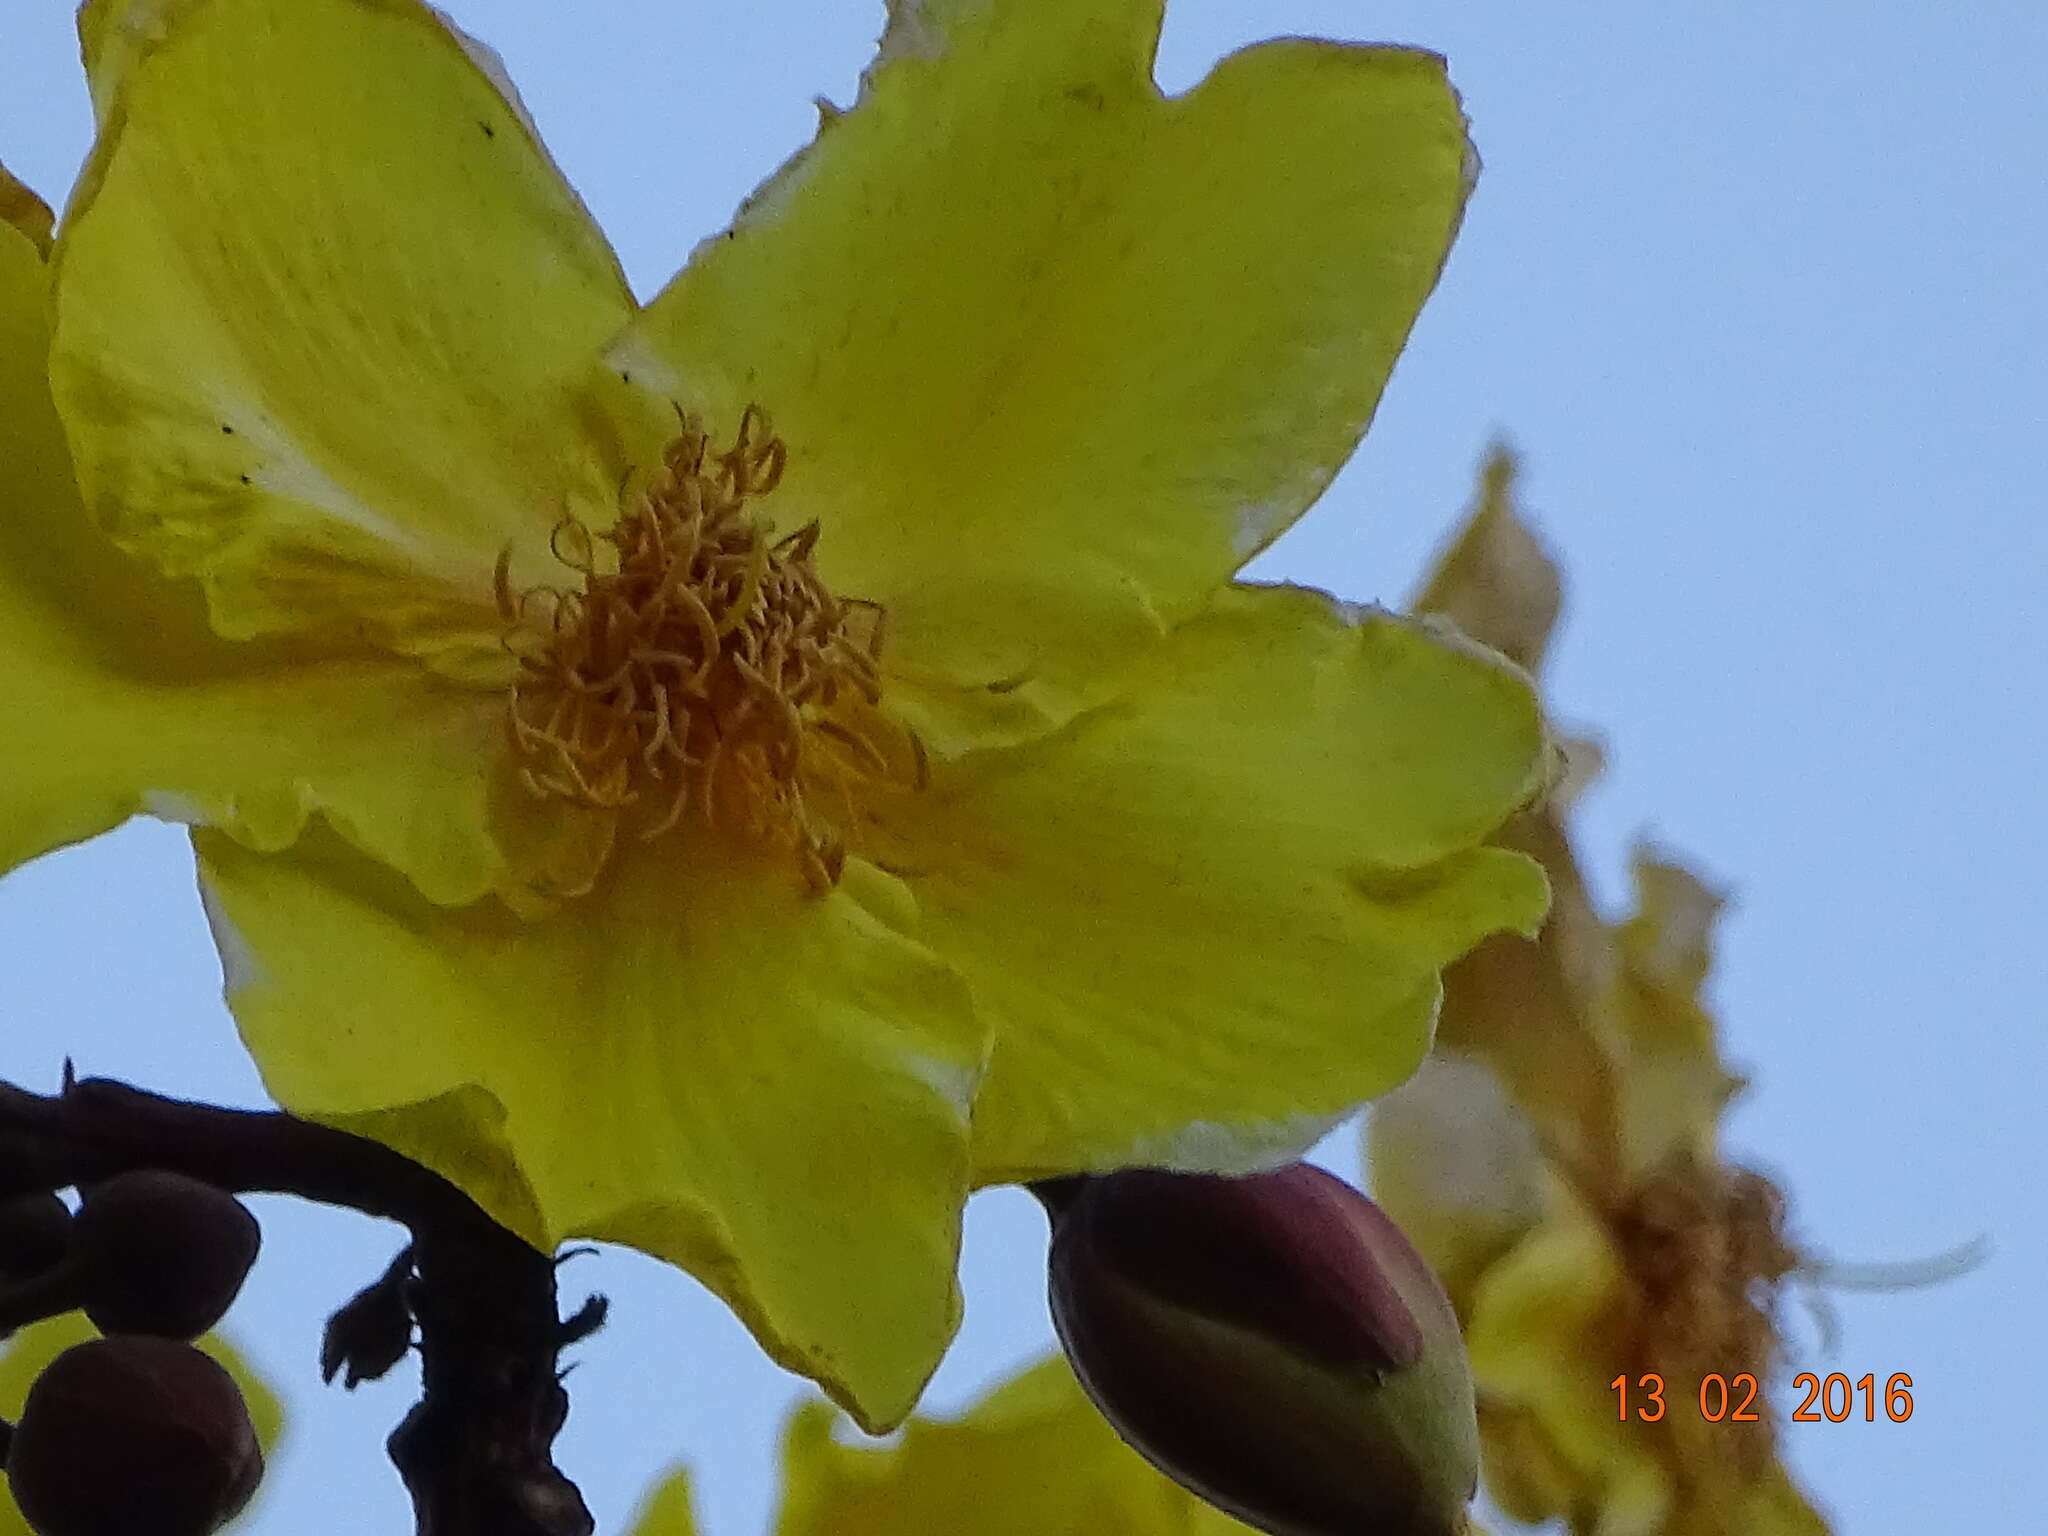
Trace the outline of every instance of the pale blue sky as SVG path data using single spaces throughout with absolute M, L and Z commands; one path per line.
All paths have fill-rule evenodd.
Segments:
M 1179 89 L 1228 48 L 1282 31 L 1416 42 L 1447 53 L 1487 165 L 1460 242 L 1364 448 L 1321 505 L 1259 568 L 1359 598 L 1400 602 L 1466 499 L 1473 462 L 1497 432 L 1527 452 L 1526 500 L 1568 565 L 1572 605 L 1553 677 L 1559 708 L 1608 734 L 1612 768 L 1579 822 L 1603 892 L 1617 896 L 1627 842 L 1648 831 L 1735 889 L 1716 986 L 1732 1052 L 1759 1080 L 1732 1120 L 1736 1146 L 1781 1175 L 1806 1240 L 1846 1259 L 1911 1259 L 1989 1232 L 1997 1251 L 1977 1274 L 1925 1293 L 1840 1298 L 1840 1353 L 1818 1368 L 1914 1374 L 1918 1409 L 1909 1424 L 1792 1425 L 1787 1455 L 1846 1536 L 2022 1529 L 2041 1508 L 2035 1449 L 2048 1368 L 2043 1110 L 2042 774 L 2048 739 L 2037 620 L 2048 564 L 2043 518 L 2042 102 L 2048 11 L 2031 0 L 1933 5 L 1358 4 L 1358 0 L 1185 0 L 1172 7 L 1160 78 Z M 503 53 L 545 136 L 648 293 L 810 129 L 814 95 L 848 102 L 880 21 L 880 1 L 782 0 L 747 7 L 643 0 L 462 0 L 457 18 Z M 86 1069 L 215 1100 L 260 1099 L 216 996 L 218 979 L 176 833 L 143 825 L 0 882 L 0 1074 L 46 1086 L 67 1051 Z M 616 1324 L 579 1352 L 574 1415 L 559 1454 L 610 1531 L 662 1463 L 691 1455 L 714 1536 L 750 1536 L 769 1509 L 769 1436 L 793 1389 L 687 1279 L 644 1260 L 610 1253 L 564 1276 L 614 1294 Z M 394 1238 L 363 1221 L 265 1202 L 269 1246 L 234 1323 L 291 1401 L 296 1427 L 255 1528 L 264 1535 L 409 1528 L 380 1442 L 413 1393 L 406 1373 L 352 1398 L 318 1388 L 311 1370 L 321 1317 L 387 1260 Z M 84 150 L 88 125 L 65 5 L 0 0 L 0 158 L 57 201 Z M 951 1407 L 1044 1341 L 1037 1217 L 1008 1191 L 976 1202 L 966 1270 L 970 1321 L 932 1396 Z

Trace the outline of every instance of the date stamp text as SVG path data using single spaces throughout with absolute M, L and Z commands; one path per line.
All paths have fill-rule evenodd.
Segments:
M 1880 1414 L 1892 1423 L 1905 1423 L 1913 1415 L 1912 1376 L 1895 1372 L 1881 1386 L 1873 1372 L 1854 1380 L 1842 1372 L 1821 1376 L 1808 1372 L 1794 1376 L 1792 1387 L 1804 1397 L 1789 1415 L 1793 1422 L 1878 1422 Z M 1710 1372 L 1700 1380 L 1693 1405 L 1701 1418 L 1709 1422 L 1755 1423 L 1760 1421 L 1758 1379 L 1746 1371 L 1729 1377 Z M 1616 1395 L 1617 1419 L 1653 1423 L 1665 1417 L 1672 1394 L 1663 1375 L 1647 1372 L 1632 1379 L 1623 1373 L 1607 1384 Z

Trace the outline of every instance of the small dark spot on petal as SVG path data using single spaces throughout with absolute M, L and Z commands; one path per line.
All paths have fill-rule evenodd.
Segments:
M 478 125 L 486 138 L 495 139 L 495 130 L 486 122 L 479 120 Z
M 224 422 L 221 425 L 220 431 L 225 435 L 234 435 L 234 428 L 229 424 Z
M 248 474 L 244 473 L 238 477 L 241 484 L 247 485 L 251 484 L 251 478 Z
M 629 384 L 632 382 L 630 372 L 626 370 L 621 370 L 619 376 L 622 382 Z

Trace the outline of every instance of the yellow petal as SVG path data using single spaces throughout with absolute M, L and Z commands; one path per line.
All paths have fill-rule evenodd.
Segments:
M 1575 1530 L 1591 1525 L 1595 1516 L 1584 1509 L 1576 1478 L 1560 1457 L 1535 1418 L 1521 1409 L 1482 1396 L 1477 1406 L 1482 1448 L 1482 1483 L 1487 1497 L 1508 1516 L 1527 1525 L 1537 1525 L 1564 1515 Z
M 0 676 L 0 873 L 53 847 L 91 836 L 140 811 L 223 828 L 252 847 L 285 847 L 317 811 L 355 845 L 406 874 L 438 901 L 471 901 L 512 879 L 503 843 L 531 813 L 495 776 L 501 770 L 502 702 L 496 697 L 437 682 L 412 663 L 380 654 L 309 659 L 272 647 L 230 645 L 212 634 L 195 589 L 159 578 L 110 544 L 84 517 L 45 379 L 47 271 L 32 244 L 12 227 L 0 226 L 0 416 L 11 428 L 0 457 L 0 648 L 9 659 Z
M 1580 745 L 1569 755 L 1544 801 L 1512 818 L 1497 841 L 1540 862 L 1550 882 L 1553 901 L 1535 942 L 1512 936 L 1490 939 L 1446 972 L 1438 1045 L 1488 1064 L 1553 1156 L 1563 1157 L 1599 1190 L 1619 1174 L 1614 1032 L 1602 1001 L 1618 967 L 1612 934 L 1595 909 L 1563 821 L 1571 794 L 1597 767 L 1597 750 Z M 1562 587 L 1556 566 L 1519 513 L 1514 495 L 1515 461 L 1505 449 L 1495 449 L 1484 466 L 1475 506 L 1438 561 L 1416 600 L 1417 611 L 1447 617 L 1460 630 L 1529 667 L 1541 667 L 1559 611 Z
M 67 1348 L 101 1336 L 81 1313 L 73 1312 L 23 1329 L 10 1340 L 0 1341 L 0 1419 L 18 1420 L 30 1387 L 45 1367 Z M 284 1427 L 284 1410 L 271 1388 L 232 1344 L 219 1334 L 207 1334 L 196 1345 L 226 1369 L 240 1388 L 265 1458 L 273 1456 Z M 0 1536 L 34 1536 L 9 1494 L 4 1478 L 0 1478 Z M 260 1490 L 250 1508 L 223 1529 L 236 1530 L 261 1511 L 262 1497 Z
M 667 1474 L 643 1500 L 635 1513 L 629 1536 L 695 1536 L 698 1529 L 695 1517 L 691 1477 L 686 1468 L 677 1468 Z
M 204 584 L 216 626 L 233 638 L 287 632 L 359 635 L 438 656 L 451 671 L 496 664 L 491 570 L 508 540 L 540 562 L 550 530 L 568 509 L 609 510 L 621 464 L 580 407 L 576 378 L 632 308 L 613 255 L 514 108 L 456 38 L 417 0 L 94 0 L 82 20 L 102 129 L 59 238 L 54 380 L 88 507 L 127 546 Z
M 1524 679 L 1498 659 L 1381 612 L 1350 613 L 1316 592 L 1234 587 L 1155 655 L 1126 698 L 1032 744 L 980 753 L 945 767 L 895 814 L 905 862 L 933 945 L 966 975 L 998 1044 L 975 1120 L 977 1178 L 990 1182 L 1129 1163 L 1244 1169 L 1297 1155 L 1338 1116 L 1407 1076 L 1426 1049 L 1440 967 L 1491 930 L 1532 927 L 1543 911 L 1539 873 L 1519 856 L 1472 846 L 1535 787 L 1545 752 L 1542 726 Z
M 1502 1481 L 1525 1492 L 1566 1470 L 1576 1487 L 1571 1509 L 1599 1511 L 1599 1536 L 1649 1536 L 1658 1531 L 1672 1500 L 1671 1475 L 1660 1459 L 1666 1437 L 1657 1425 L 1618 1419 L 1616 1394 L 1608 1382 L 1627 1364 L 1626 1341 L 1613 1327 L 1624 1279 L 1617 1256 L 1593 1213 L 1568 1187 L 1553 1179 L 1549 1187 L 1549 1218 L 1479 1281 L 1465 1335 L 1480 1396 L 1520 1411 L 1554 1463 L 1527 1478 L 1503 1473 Z M 1689 1384 L 1671 1383 L 1665 1389 L 1666 1416 L 1690 1411 Z M 1489 1445 L 1488 1478 L 1507 1445 Z
M 986 1044 L 960 984 L 903 925 L 906 904 L 891 880 L 855 864 L 828 895 L 811 896 L 783 869 L 725 863 L 715 845 L 677 836 L 621 854 L 598 890 L 540 922 L 524 923 L 490 902 L 456 912 L 428 907 L 366 865 L 308 841 L 290 857 L 256 857 L 215 836 L 201 836 L 205 888 L 237 1021 L 273 1095 L 289 1110 L 363 1131 L 442 1172 L 540 1246 L 578 1235 L 621 1241 L 685 1267 L 733 1306 L 775 1360 L 811 1376 L 872 1427 L 907 1414 L 958 1320 L 954 1273 L 967 1167 L 967 1119 Z
M 1192 1531 L 1245 1532 L 1246 1528 L 1217 1513 L 1214 1526 L 1198 1522 L 1201 1503 L 1160 1476 L 1119 1440 L 1084 1397 L 1063 1357 L 1054 1356 L 1006 1382 L 956 1420 L 915 1419 L 889 1448 L 844 1445 L 834 1438 L 834 1415 L 822 1404 L 811 1402 L 795 1412 L 784 1438 L 784 1493 L 775 1536 L 1143 1536 L 1184 1536 Z
M 1518 465 L 1511 451 L 1496 445 L 1483 465 L 1477 503 L 1436 564 L 1412 606 L 1415 612 L 1442 614 L 1468 635 L 1534 672 L 1542 666 L 1562 604 L 1562 582 L 1555 563 L 1516 508 L 1514 488 Z
M 1631 972 L 1641 985 L 1669 996 L 1695 999 L 1711 967 L 1713 931 L 1726 899 L 1690 869 L 1639 844 L 1630 862 L 1637 898 L 1637 913 L 1617 931 L 1621 949 Z M 1695 1049 L 1712 1049 L 1714 1035 L 1711 1018 L 1701 1014 L 1681 1020 L 1635 1021 L 1645 1029 L 1661 1022 Z
M 1723 899 L 1684 867 L 1638 848 L 1633 861 L 1638 912 L 1616 931 L 1621 964 L 1613 1007 L 1625 1068 L 1624 1091 L 1618 1096 L 1623 1155 L 1627 1167 L 1638 1172 L 1656 1169 L 1677 1151 L 1688 1152 L 1707 1167 L 1719 1162 L 1718 1127 L 1721 1113 L 1744 1080 L 1728 1071 L 1720 1058 L 1714 1018 L 1704 1010 L 1698 995 L 1711 959 L 1711 933 Z
M 1485 1271 L 1535 1225 L 1543 1213 L 1543 1154 L 1533 1127 L 1486 1062 L 1446 1050 L 1440 1043 L 1411 1079 L 1372 1106 L 1366 1122 L 1366 1146 L 1373 1196 L 1427 1259 L 1461 1316 L 1469 1316 L 1474 1288 Z
M 752 197 L 725 238 L 707 242 L 612 357 L 638 383 L 728 421 L 751 401 L 771 412 L 791 454 L 777 509 L 827 527 L 818 558 L 836 590 L 886 604 L 894 701 L 940 750 L 1035 733 L 1105 695 L 1119 666 L 1194 612 L 1215 586 L 1296 519 L 1352 451 L 1450 243 L 1470 175 L 1463 120 L 1439 58 L 1421 52 L 1292 39 L 1235 53 L 1187 95 L 1164 99 L 1150 78 L 1160 0 L 1045 0 L 1029 5 L 899 0 L 853 110 L 826 113 L 818 140 Z
M 0 223 L 10 226 L 30 242 L 40 254 L 47 255 L 51 241 L 53 226 L 51 210 L 37 194 L 0 165 Z
M 1446 972 L 1438 1045 L 1488 1063 L 1542 1139 L 1547 1151 L 1598 1180 L 1617 1167 L 1618 1084 L 1613 1065 L 1617 1042 L 1602 1001 L 1616 968 L 1611 935 L 1593 905 L 1557 809 L 1545 803 L 1515 816 L 1500 833 L 1498 842 L 1538 861 L 1549 880 L 1553 899 L 1543 927 L 1533 941 L 1512 935 L 1489 939 Z
M 1727 1476 L 1728 1448 L 1724 1438 L 1719 1457 L 1692 1470 L 1704 1476 L 1661 1536 L 1830 1536 L 1830 1524 L 1796 1486 L 1776 1459 L 1742 1468 L 1741 1477 Z

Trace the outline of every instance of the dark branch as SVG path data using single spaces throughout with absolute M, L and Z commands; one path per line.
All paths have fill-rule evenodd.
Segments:
M 169 1099 L 106 1079 L 84 1079 L 47 1098 L 0 1082 L 0 1197 L 92 1183 L 135 1168 L 171 1169 L 235 1193 L 283 1193 L 402 1222 L 413 1233 L 404 1298 L 418 1324 L 424 1394 L 389 1440 L 388 1449 L 413 1499 L 419 1536 L 589 1536 L 595 1526 L 576 1487 L 554 1466 L 550 1448 L 566 1417 L 568 1401 L 559 1381 L 558 1349 L 569 1334 L 557 1311 L 554 1261 L 496 1223 L 452 1184 L 378 1143 L 279 1113 L 231 1110 Z

